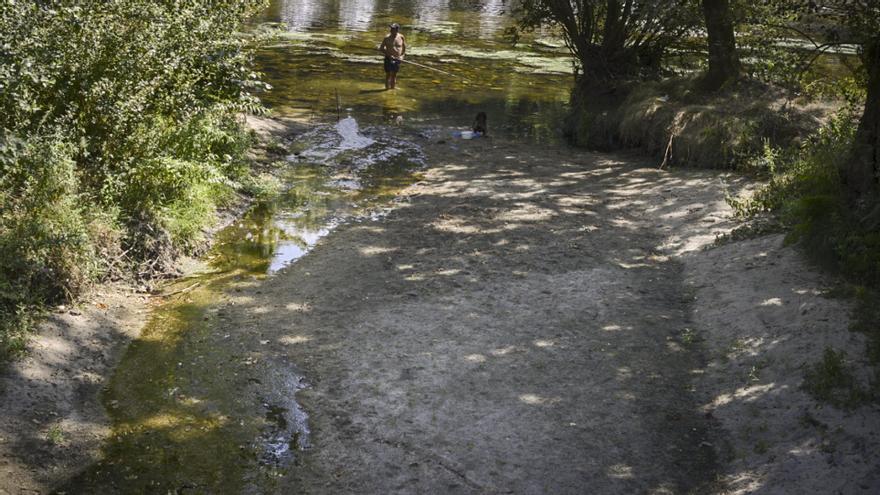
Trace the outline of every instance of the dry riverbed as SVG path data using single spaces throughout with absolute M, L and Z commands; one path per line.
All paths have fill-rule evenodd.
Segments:
M 258 416 L 285 432 L 307 412 L 309 431 L 295 430 L 286 441 L 296 450 L 288 464 L 256 459 L 271 476 L 250 478 L 234 491 L 245 493 L 795 493 L 872 493 L 880 490 L 879 410 L 870 404 L 845 412 L 815 402 L 799 388 L 805 367 L 820 360 L 826 346 L 844 350 L 858 361 L 865 354 L 862 336 L 847 331 L 847 302 L 822 296 L 832 282 L 815 273 L 776 235 L 713 247 L 714 239 L 735 227 L 723 196 L 746 185 L 733 176 L 704 171 L 662 171 L 640 158 L 533 145 L 500 138 L 460 141 L 439 130 L 421 141 L 430 162 L 422 180 L 406 190 L 389 215 L 374 220 L 345 224 L 322 240 L 311 253 L 273 277 L 244 282 L 211 312 L 212 331 L 199 337 L 235 360 L 216 369 L 217 380 L 233 382 L 241 399 L 234 411 L 215 411 L 222 429 Z M 4 374 L 0 420 L 0 493 L 45 493 L 91 461 L 108 429 L 96 397 L 117 356 L 143 319 L 143 308 L 121 299 L 99 310 L 118 315 L 102 321 L 98 310 L 52 320 L 34 342 L 33 353 Z M 127 482 L 128 492 L 190 488 L 212 494 L 229 490 L 209 471 L 175 487 L 145 473 Z M 210 412 L 211 397 L 186 390 L 179 392 Z

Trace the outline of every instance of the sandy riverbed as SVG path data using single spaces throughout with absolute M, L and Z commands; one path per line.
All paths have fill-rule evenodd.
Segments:
M 563 147 L 541 147 L 499 138 L 442 142 L 439 134 L 423 140 L 430 166 L 385 218 L 341 226 L 300 261 L 271 278 L 249 284 L 222 302 L 212 344 L 233 350 L 243 361 L 217 373 L 240 373 L 242 403 L 260 417 L 269 398 L 284 391 L 266 388 L 293 372 L 309 384 L 296 396 L 309 416 L 309 448 L 269 484 L 247 483 L 242 492 L 317 493 L 798 493 L 821 485 L 822 492 L 869 493 L 880 489 L 877 428 L 880 412 L 874 405 L 844 413 L 815 403 L 798 388 L 804 365 L 818 361 L 827 344 L 862 357 L 863 341 L 846 330 L 847 303 L 821 296 L 831 282 L 812 272 L 795 251 L 773 236 L 710 248 L 714 238 L 735 226 L 723 196 L 745 186 L 738 178 L 709 171 L 659 171 L 649 162 L 632 156 L 594 154 Z M 35 353 L 5 374 L 0 433 L 0 489 L 10 493 L 46 492 L 84 463 L 106 430 L 94 395 L 99 384 L 72 398 L 58 384 L 81 376 L 83 349 Z M 47 440 L 49 429 L 54 425 L 93 426 L 91 440 L 70 434 L 66 449 Z M 224 491 L 208 473 L 189 484 L 211 492 Z M 27 396 L 40 387 L 39 403 L 56 405 L 40 417 Z M 45 349 L 56 334 L 48 327 L 33 345 Z M 49 363 L 59 371 L 41 378 L 32 373 Z M 117 356 L 120 341 L 108 338 L 103 350 Z M 109 357 L 95 373 L 105 377 L 114 361 Z M 77 317 L 95 321 L 92 312 Z

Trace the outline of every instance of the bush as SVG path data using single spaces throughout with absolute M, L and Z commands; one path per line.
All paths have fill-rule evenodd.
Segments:
M 847 205 L 838 170 L 851 149 L 857 123 L 857 114 L 851 110 L 844 110 L 825 125 L 798 150 L 773 155 L 771 169 L 776 171 L 767 184 L 746 201 L 732 201 L 733 206 L 744 217 L 763 212 L 777 212 L 785 226 L 791 229 L 786 241 L 802 243 L 810 257 L 823 266 L 840 272 L 853 282 L 873 287 L 880 287 L 880 232 L 861 222 Z
M 822 361 L 815 364 L 805 371 L 803 389 L 818 400 L 827 402 L 837 407 L 849 409 L 860 405 L 871 398 L 870 393 L 859 384 L 851 368 L 847 363 L 846 353 L 842 351 L 838 352 L 830 348 L 825 348 Z
M 263 6 L 263 0 L 221 0 L 214 2 L 157 2 L 150 0 L 84 1 L 53 0 L 41 2 L 0 2 L 0 318 L 0 354 L 18 341 L 32 308 L 73 299 L 98 277 L 134 267 L 140 276 L 150 276 L 143 266 L 165 266 L 149 261 L 196 249 L 217 205 L 229 200 L 233 189 L 250 180 L 245 154 L 252 141 L 239 120 L 240 112 L 260 110 L 255 92 L 265 87 L 251 68 L 250 41 L 237 32 L 242 22 Z M 124 251 L 133 258 L 119 262 Z
M 44 300 L 52 303 L 62 301 L 77 295 L 89 282 L 97 270 L 90 238 L 75 175 L 75 165 L 71 157 L 72 147 L 49 138 L 35 140 L 25 144 L 0 166 L 0 185 L 5 193 L 0 198 L 0 270 L 4 304 L 11 306 L 30 300 Z
M 0 256 L 0 357 L 21 349 L 24 332 L 30 324 L 35 308 L 46 303 L 53 304 L 76 297 L 93 279 L 98 272 L 98 265 L 75 175 L 75 164 L 71 157 L 73 147 L 52 137 L 35 139 L 25 142 L 7 137 L 5 149 L 0 150 Z

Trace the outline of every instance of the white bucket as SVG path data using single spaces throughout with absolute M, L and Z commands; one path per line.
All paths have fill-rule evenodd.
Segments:
M 473 131 L 462 131 L 461 134 L 461 138 L 467 140 L 473 139 L 474 135 Z

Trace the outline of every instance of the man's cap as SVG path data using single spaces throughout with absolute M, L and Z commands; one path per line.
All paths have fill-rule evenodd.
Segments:
M 395 22 L 390 24 L 390 29 L 399 29 L 400 27 L 400 25 L 399 24 Z

